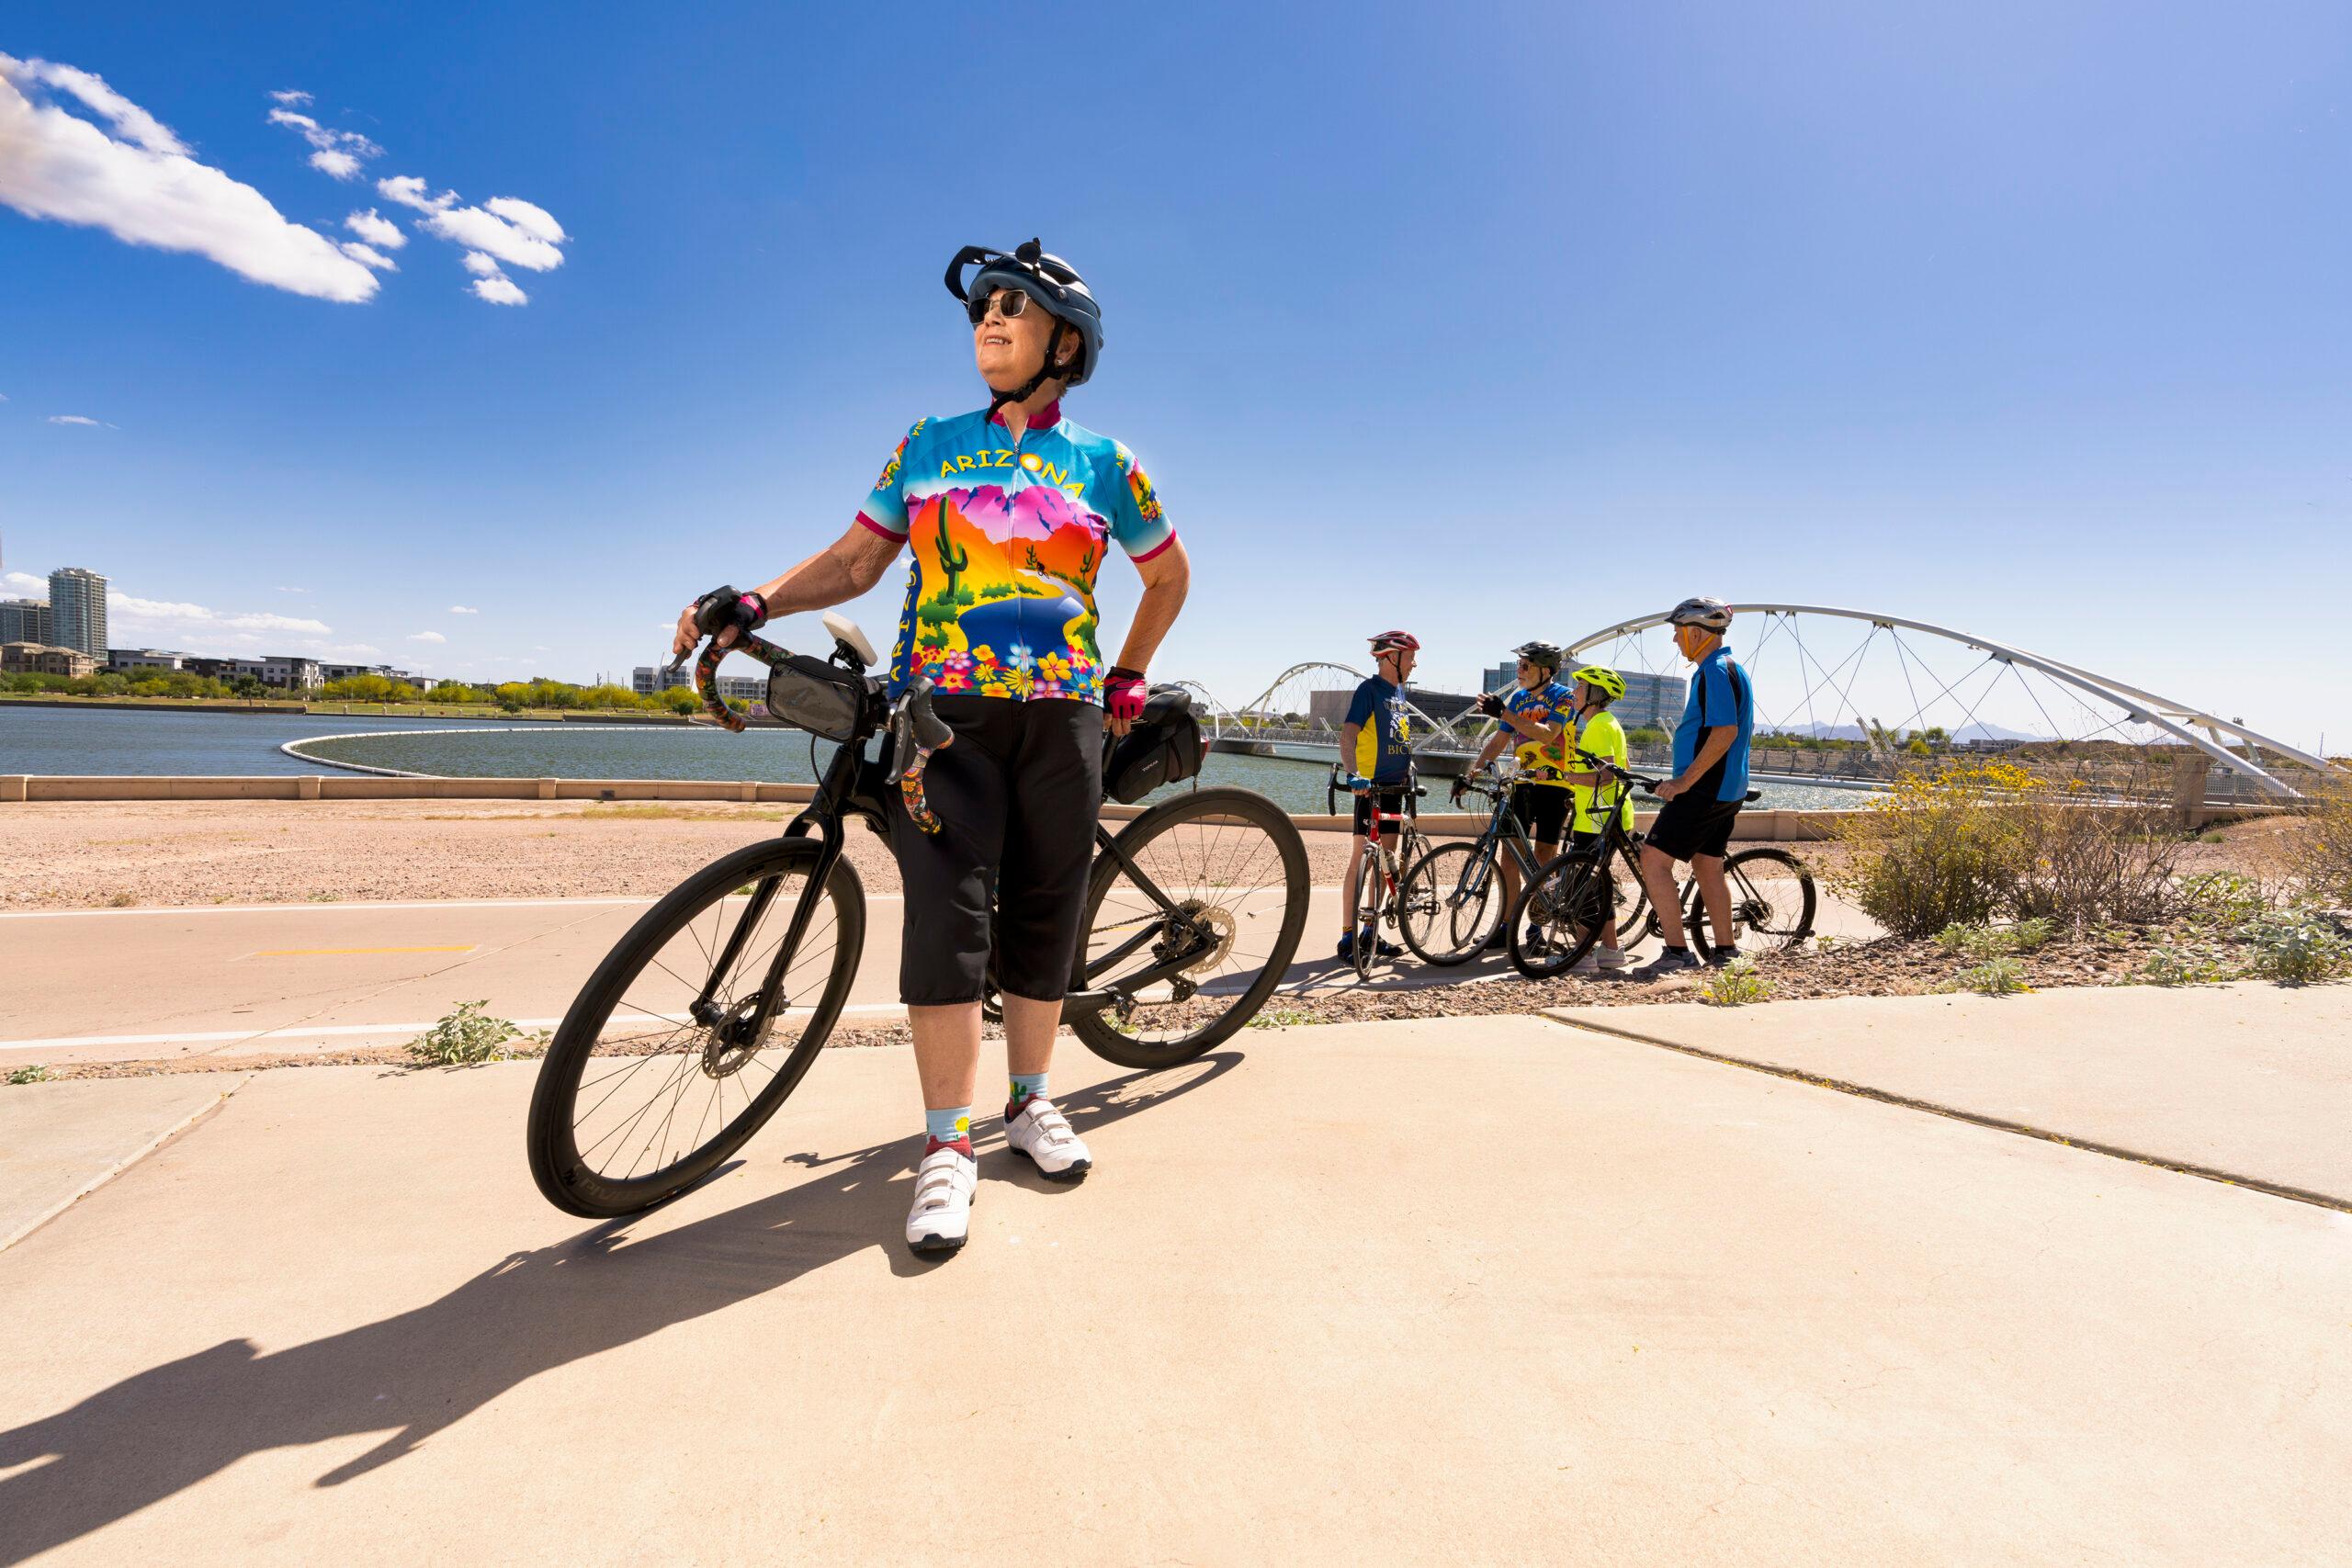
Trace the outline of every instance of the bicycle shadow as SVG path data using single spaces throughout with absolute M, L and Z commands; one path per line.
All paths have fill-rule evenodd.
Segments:
M 896 1179 L 920 1158 L 919 1134 L 832 1157 L 786 1156 L 824 1176 L 635 1243 L 626 1234 L 633 1220 L 608 1222 L 559 1245 L 510 1256 L 433 1303 L 343 1333 L 265 1355 L 249 1340 L 233 1340 L 133 1375 L 54 1415 L 0 1433 L 0 1472 L 49 1461 L 0 1482 L 0 1562 L 14 1563 L 119 1520 L 261 1451 L 391 1430 L 369 1451 L 321 1475 L 313 1485 L 334 1486 L 393 1461 L 527 1379 L 768 1292 L 870 1247 L 885 1247 L 899 1275 L 928 1270 L 899 1245 L 908 1189 Z M 1223 1077 L 1244 1058 L 1229 1049 L 1160 1073 L 1135 1073 L 1057 1101 L 1081 1134 L 1105 1127 Z

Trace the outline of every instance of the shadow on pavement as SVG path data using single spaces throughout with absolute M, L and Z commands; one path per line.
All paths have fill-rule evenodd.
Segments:
M 0 1471 L 49 1461 L 0 1483 L 0 1562 L 15 1562 L 89 1533 L 199 1482 L 257 1451 L 395 1429 L 369 1452 L 319 1477 L 316 1485 L 334 1486 L 393 1461 L 529 1378 L 765 1293 L 869 1247 L 885 1247 L 899 1275 L 927 1270 L 900 1244 L 908 1190 L 893 1179 L 918 1160 L 922 1139 L 913 1136 L 834 1157 L 790 1156 L 818 1175 L 768 1197 L 631 1243 L 628 1220 L 608 1222 L 563 1244 L 510 1256 L 435 1302 L 392 1317 L 269 1355 L 238 1339 L 132 1376 L 62 1412 L 0 1434 Z M 1161 1073 L 1136 1073 L 1057 1101 L 1083 1134 L 1214 1081 L 1244 1059 L 1228 1050 Z

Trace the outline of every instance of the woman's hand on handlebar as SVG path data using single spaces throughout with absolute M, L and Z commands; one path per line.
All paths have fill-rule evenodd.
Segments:
M 765 600 L 757 592 L 740 592 L 730 585 L 725 585 L 703 595 L 682 610 L 673 637 L 673 657 L 683 658 L 706 636 L 713 637 L 721 649 L 733 646 L 741 635 L 755 629 L 768 619 Z

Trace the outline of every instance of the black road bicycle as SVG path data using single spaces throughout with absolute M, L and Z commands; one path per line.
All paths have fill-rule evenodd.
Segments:
M 1646 908 L 1646 892 L 1638 872 L 1642 836 L 1623 827 L 1623 804 L 1636 785 L 1650 794 L 1664 781 L 1630 773 L 1579 748 L 1577 757 L 1614 783 L 1600 841 L 1586 849 L 1566 851 L 1525 886 L 1519 913 L 1510 921 L 1510 954 L 1514 966 L 1531 978 L 1549 978 L 1566 972 L 1593 949 L 1612 915 L 1618 921 L 1621 949 L 1661 931 L 1658 911 Z M 1799 859 L 1780 848 L 1741 850 L 1724 858 L 1725 878 L 1736 941 L 1760 952 L 1798 946 L 1812 933 L 1818 898 L 1811 872 Z M 1700 951 L 1710 939 L 1703 902 L 1694 875 L 1682 885 L 1676 912 Z M 1755 801 L 1761 792 L 1750 791 L 1746 799 Z
M 711 1174 L 772 1117 L 804 1077 L 844 1011 L 866 940 L 865 897 L 844 851 L 844 818 L 859 818 L 879 833 L 941 830 L 924 798 L 922 774 L 932 752 L 953 741 L 920 679 L 895 705 L 867 671 L 876 660 L 862 632 L 842 616 L 825 615 L 836 645 L 829 660 L 794 654 L 749 635 L 726 650 L 707 643 L 694 671 L 706 707 L 732 731 L 744 724 L 717 695 L 714 671 L 726 652 L 745 652 L 770 666 L 769 711 L 838 744 L 808 804 L 779 838 L 730 852 L 695 874 L 640 917 L 596 968 L 556 1031 L 539 1073 L 527 1123 L 528 1161 L 541 1192 L 561 1211 L 598 1219 L 638 1213 L 667 1201 Z M 1272 801 L 1239 788 L 1203 788 L 1148 807 L 1114 833 L 1098 824 L 1081 941 L 1062 1017 L 1094 1053 L 1125 1067 L 1161 1068 L 1198 1057 L 1242 1028 L 1280 982 L 1297 947 L 1308 911 L 1308 861 L 1297 829 Z M 1159 688 L 1144 724 L 1193 724 L 1181 690 Z M 1125 741 L 1105 747 L 1106 772 L 1138 752 Z
M 1425 962 L 1436 966 L 1455 966 L 1470 961 L 1484 949 L 1507 912 L 1498 870 L 1502 855 L 1510 855 L 1520 873 L 1521 888 L 1531 887 L 1545 867 L 1512 805 L 1512 784 L 1499 778 L 1489 784 L 1465 779 L 1460 782 L 1460 794 L 1477 795 L 1492 802 L 1488 825 L 1475 841 L 1442 843 L 1421 856 L 1407 870 L 1399 900 L 1401 928 L 1408 946 Z M 1632 902 L 1621 905 L 1622 929 L 1642 933 L 1648 917 L 1646 894 L 1635 877 L 1627 892 Z

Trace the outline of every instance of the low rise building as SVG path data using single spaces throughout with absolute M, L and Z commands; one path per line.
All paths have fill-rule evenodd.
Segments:
M 51 607 L 47 600 L 28 598 L 0 598 L 0 643 L 23 642 L 50 646 L 54 643 Z
M 110 672 L 128 673 L 140 670 L 172 671 L 184 671 L 190 655 L 180 652 L 151 649 L 108 649 L 107 668 Z
M 291 691 L 314 691 L 323 684 L 321 665 L 317 660 L 300 656 L 266 656 L 262 662 L 262 679 L 266 684 Z
M 0 673 L 51 675 L 76 679 L 96 673 L 98 660 L 81 649 L 22 641 L 0 644 Z

